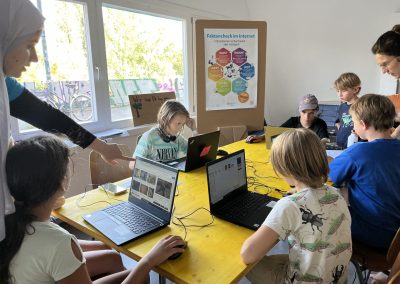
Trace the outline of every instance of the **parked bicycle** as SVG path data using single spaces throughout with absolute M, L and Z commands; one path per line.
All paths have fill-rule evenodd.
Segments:
M 33 91 L 43 100 L 52 106 L 58 109 L 70 117 L 78 121 L 90 121 L 93 116 L 93 108 L 91 95 L 89 90 L 82 94 L 81 89 L 83 89 L 85 82 L 81 81 L 59 81 L 55 82 L 49 82 L 46 90 L 38 92 Z

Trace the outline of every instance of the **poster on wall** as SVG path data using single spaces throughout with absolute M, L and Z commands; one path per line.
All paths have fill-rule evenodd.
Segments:
M 205 65 L 206 111 L 219 110 L 253 108 L 257 108 L 257 86 L 258 38 L 258 29 L 220 29 L 206 28 L 204 31 Z

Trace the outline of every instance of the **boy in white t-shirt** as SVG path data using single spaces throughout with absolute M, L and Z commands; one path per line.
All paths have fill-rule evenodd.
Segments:
M 351 247 L 350 215 L 346 202 L 335 189 L 324 184 L 328 175 L 328 164 L 325 150 L 316 134 L 307 129 L 295 129 L 284 132 L 277 137 L 272 146 L 270 159 L 275 171 L 291 185 L 294 185 L 297 192 L 278 201 L 260 228 L 244 242 L 241 252 L 242 259 L 247 265 L 260 261 L 247 276 L 252 283 L 265 283 L 267 278 L 269 283 L 300 283 L 304 282 L 323 283 L 347 283 L 347 268 L 351 255 Z M 289 245 L 289 255 L 282 255 L 264 256 L 279 240 L 287 240 Z

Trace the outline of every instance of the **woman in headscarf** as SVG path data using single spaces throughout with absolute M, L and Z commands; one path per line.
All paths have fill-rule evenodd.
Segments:
M 12 115 L 46 131 L 58 132 L 66 135 L 74 142 L 83 148 L 89 147 L 101 154 L 104 160 L 112 164 L 117 164 L 116 159 L 133 160 L 129 157 L 124 157 L 116 144 L 108 144 L 98 139 L 60 111 L 43 102 L 21 86 L 13 79 L 7 78 L 7 86 L 4 76 L 19 77 L 32 62 L 38 62 L 35 46 L 39 40 L 43 28 L 44 18 L 40 13 L 29 1 L 17 0 L 1 0 L 0 5 L 0 62 L 1 66 L 0 71 L 0 192 L 0 240 L 4 239 L 5 234 L 4 225 L 4 216 L 14 211 L 13 201 L 9 194 L 6 181 L 4 164 L 7 151 L 12 142 L 10 130 L 10 107 Z M 8 86 L 11 91 L 11 101 L 6 87 Z

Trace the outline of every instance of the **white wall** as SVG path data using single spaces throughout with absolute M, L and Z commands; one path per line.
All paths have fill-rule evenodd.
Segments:
M 205 0 L 201 1 L 193 0 L 117 0 L 116 4 L 123 5 L 130 2 L 135 3 L 141 3 L 140 7 L 147 6 L 154 10 L 155 6 L 161 11 L 164 9 L 169 11 L 173 10 L 175 13 L 199 19 L 225 19 L 248 20 L 248 9 L 245 1 L 239 0 L 221 0 L 217 1 L 213 0 Z M 74 169 L 74 173 L 71 180 L 70 188 L 66 195 L 68 197 L 84 192 L 86 186 L 90 184 L 91 180 L 89 168 L 89 157 L 90 149 L 86 149 L 84 150 L 78 147 L 74 147 L 75 153 L 73 157 Z M 136 145 L 137 135 L 141 134 L 148 128 L 144 128 L 132 132 L 126 135 L 112 139 L 108 139 L 109 142 L 124 144 L 128 146 L 132 153 Z
M 373 0 L 338 0 L 332 1 L 310 0 L 297 1 L 281 0 L 248 0 L 249 19 L 267 21 L 267 53 L 266 88 L 266 119 L 271 123 L 277 125 L 283 122 L 288 116 L 296 114 L 296 109 L 298 98 L 308 93 L 314 93 L 320 100 L 336 100 L 336 96 L 333 86 L 333 82 L 342 72 L 354 72 L 359 75 L 363 83 L 362 93 L 369 92 L 379 92 L 381 75 L 370 50 L 373 44 L 380 35 L 391 28 L 395 22 L 400 23 L 399 14 L 394 13 L 399 10 L 400 4 L 398 0 L 377 1 Z
M 203 1 L 195 0 L 162 0 L 158 2 L 169 4 L 173 4 L 178 6 L 178 10 L 181 7 L 185 9 L 188 9 L 192 16 L 196 18 L 224 19 L 248 20 L 249 12 L 247 2 L 242 0 L 201 0 Z
M 370 49 L 373 44 L 380 35 L 391 28 L 395 23 L 399 23 L 400 2 L 396 0 L 377 1 L 373 0 L 338 0 L 332 1 L 310 0 L 297 1 L 281 0 L 277 1 L 273 0 L 205 0 L 201 1 L 193 0 L 119 0 L 123 2 L 136 1 L 145 3 L 149 5 L 171 5 L 179 11 L 183 11 L 192 17 L 197 18 L 251 20 L 264 20 L 268 23 L 267 34 L 266 108 L 266 118 L 269 123 L 277 125 L 281 123 L 289 116 L 296 114 L 298 98 L 305 94 L 310 93 L 317 95 L 320 100 L 337 100 L 332 82 L 342 73 L 350 71 L 358 74 L 363 82 L 363 92 L 378 92 L 384 89 L 389 93 L 392 79 L 380 75 L 380 71 L 376 65 Z M 90 183 L 90 177 L 88 159 L 89 151 L 78 149 L 74 158 L 75 164 L 75 173 L 71 183 L 71 189 L 68 196 L 83 192 L 85 186 Z M 117 138 L 111 141 L 128 145 L 133 152 L 135 146 L 137 133 L 130 136 Z

